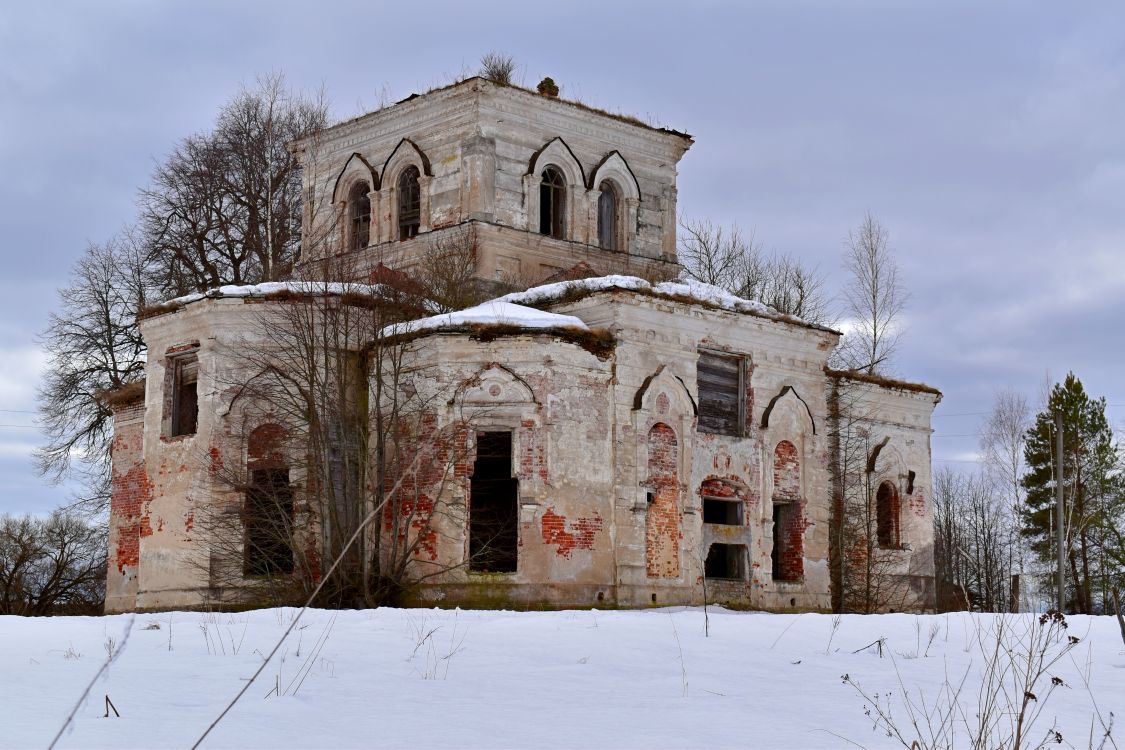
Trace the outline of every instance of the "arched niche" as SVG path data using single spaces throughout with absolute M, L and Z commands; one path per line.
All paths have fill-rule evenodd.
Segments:
M 497 363 L 489 363 L 473 376 L 463 381 L 457 389 L 450 405 L 497 407 L 504 405 L 528 404 L 538 408 L 540 404 L 533 390 L 526 380 L 504 365 Z
M 635 440 L 627 442 L 625 446 L 630 444 L 636 458 L 634 464 L 638 472 L 636 479 L 640 488 L 646 480 L 643 470 L 649 446 L 647 439 L 654 424 L 662 423 L 671 427 L 676 435 L 689 435 L 693 430 L 697 411 L 695 403 L 683 380 L 662 364 L 652 373 L 644 379 L 634 394 L 631 425 Z M 691 441 L 681 440 L 675 456 L 679 464 L 677 471 L 678 476 L 686 477 L 691 463 Z M 633 506 L 638 509 L 647 508 L 647 492 L 641 487 Z M 685 507 L 684 512 L 694 512 Z
M 807 404 L 792 385 L 785 385 L 779 391 L 769 402 L 763 412 L 761 423 L 763 430 L 771 427 L 771 419 L 777 421 L 785 419 L 793 419 L 812 435 L 817 434 L 816 423 Z
M 338 174 L 334 184 L 332 203 L 337 203 L 346 199 L 352 185 L 356 182 L 362 180 L 367 182 L 373 192 L 380 189 L 379 173 L 359 152 L 354 152 L 349 157 Z

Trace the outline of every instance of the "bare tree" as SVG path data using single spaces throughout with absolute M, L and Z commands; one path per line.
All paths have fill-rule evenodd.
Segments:
M 831 318 L 823 277 L 817 268 L 806 266 L 789 254 L 775 254 L 760 261 L 756 264 L 748 264 L 743 283 L 737 293 L 742 297 L 759 300 L 784 314 L 795 316 L 812 323 L 827 324 Z
M 877 420 L 869 398 L 865 396 L 868 386 L 847 373 L 830 370 L 831 382 L 828 407 L 832 417 L 828 434 L 830 452 L 832 456 L 833 508 L 830 530 L 830 566 L 832 570 L 833 607 L 835 611 L 868 613 L 903 608 L 908 604 L 911 593 L 908 580 L 901 569 L 894 543 L 886 545 L 879 535 L 878 488 L 880 442 L 871 431 Z
M 78 507 L 96 515 L 108 508 L 108 457 L 112 434 L 112 411 L 98 398 L 101 392 L 116 389 L 143 377 L 145 346 L 133 319 L 138 309 L 146 304 L 152 294 L 143 250 L 130 233 L 123 233 L 105 244 L 90 244 L 72 271 L 69 284 L 59 291 L 60 311 L 50 314 L 48 326 L 38 341 L 48 355 L 49 365 L 38 395 L 40 418 L 47 441 L 34 455 L 40 472 L 55 482 L 77 475 L 86 486 L 77 499 Z
M 844 257 L 844 266 L 851 277 L 844 289 L 845 314 L 849 318 L 850 328 L 836 352 L 835 365 L 868 373 L 885 373 L 891 365 L 901 334 L 901 316 L 908 298 L 907 292 L 899 276 L 897 262 L 889 245 L 889 233 L 869 212 L 858 229 L 849 232 Z
M 740 297 L 761 301 L 784 314 L 797 316 L 810 323 L 829 323 L 830 313 L 822 275 L 815 267 L 806 266 L 789 254 L 774 253 L 767 256 L 752 235 L 745 238 L 737 225 L 725 228 L 706 221 L 688 221 L 681 218 L 679 223 L 678 256 L 688 278 L 722 288 Z
M 678 246 L 678 257 L 688 278 L 732 291 L 744 285 L 750 269 L 755 267 L 760 250 L 752 236 L 744 238 L 739 227 L 735 224 L 726 229 L 707 220 L 690 221 L 680 218 L 679 223 Z
M 1010 575 L 1019 574 L 1020 585 L 1025 586 L 1027 581 L 1025 560 L 1029 551 L 1024 548 L 1019 531 L 1019 517 L 1024 505 L 1024 490 L 1021 482 L 1025 467 L 1023 459 L 1026 433 L 1031 424 L 1031 410 L 1026 398 L 1010 387 L 995 394 L 992 408 L 981 430 L 980 439 L 984 470 L 993 483 L 998 502 L 1004 504 L 1007 565 Z M 1011 610 L 1023 609 L 1019 600 L 1011 602 Z M 1015 590 L 1011 594 L 1018 599 L 1022 592 Z
M 425 393 L 402 363 L 410 341 L 395 324 L 424 315 L 430 302 L 417 294 L 423 284 L 405 274 L 387 275 L 387 283 L 374 286 L 328 281 L 356 276 L 341 257 L 330 267 L 317 265 L 324 278 L 302 280 L 258 308 L 250 335 L 237 344 L 237 369 L 225 375 L 224 387 L 232 404 L 225 420 L 237 456 L 246 445 L 247 462 L 225 464 L 213 473 L 222 489 L 222 499 L 199 510 L 196 521 L 208 534 L 210 554 L 201 559 L 217 601 L 232 599 L 276 603 L 303 600 L 317 589 L 320 606 L 371 606 L 395 601 L 421 581 L 465 564 L 462 559 L 451 565 L 435 559 L 442 528 L 465 528 L 465 506 L 439 502 L 463 471 L 470 433 L 467 417 L 440 428 L 433 416 L 456 400 L 456 393 Z M 339 559 L 330 580 L 323 580 L 326 563 Z
M 305 97 L 286 90 L 282 76 L 271 74 L 237 96 L 220 111 L 213 130 L 184 139 L 156 169 L 151 184 L 140 193 L 140 223 L 103 244 L 91 244 L 75 266 L 68 286 L 60 290 L 60 305 L 40 339 L 49 361 L 40 395 L 40 415 L 48 440 L 36 455 L 40 471 L 55 481 L 78 473 L 85 486 L 78 500 L 82 508 L 96 514 L 108 508 L 108 458 L 111 412 L 98 398 L 98 392 L 116 389 L 143 376 L 145 349 L 134 320 L 137 312 L 154 300 L 231 283 L 250 283 L 287 277 L 300 248 L 302 203 L 300 172 L 288 145 L 294 139 L 324 127 L 327 109 L 323 96 Z
M 432 304 L 432 312 L 439 313 L 464 309 L 481 303 L 493 297 L 495 290 L 480 280 L 476 274 L 479 254 L 478 235 L 475 226 L 470 225 L 435 234 L 410 275 L 410 283 L 416 286 L 418 294 Z M 504 280 L 502 292 L 514 291 L 514 280 Z
M 140 225 L 160 289 L 169 296 L 214 288 L 223 284 L 247 284 L 287 278 L 299 253 L 302 203 L 300 168 L 296 157 L 289 150 L 289 144 L 325 127 L 327 107 L 323 94 L 312 98 L 289 92 L 280 73 L 260 78 L 255 89 L 244 89 L 220 111 L 214 130 L 185 138 L 155 170 L 151 185 L 140 192 Z
M 933 496 L 935 536 L 935 568 L 936 606 L 939 611 L 956 611 L 969 610 L 971 603 L 969 594 L 965 584 L 967 579 L 966 560 L 960 552 L 965 546 L 964 525 L 961 521 L 962 476 L 946 465 L 935 471 L 933 479 L 934 485 Z
M 104 595 L 106 557 L 104 530 L 74 515 L 58 510 L 47 518 L 0 516 L 0 615 L 100 614 Z

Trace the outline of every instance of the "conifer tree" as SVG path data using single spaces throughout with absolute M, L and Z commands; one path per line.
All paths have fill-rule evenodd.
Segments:
M 1114 560 L 1121 552 L 1113 548 L 1119 544 L 1123 505 L 1119 455 L 1112 431 L 1105 416 L 1106 399 L 1090 399 L 1077 376 L 1070 372 L 1063 382 L 1053 386 L 1045 409 L 1038 413 L 1026 436 L 1025 459 L 1027 470 L 1021 481 L 1027 492 L 1022 534 L 1030 539 L 1034 552 L 1048 563 L 1055 559 L 1054 532 L 1056 486 L 1054 414 L 1061 412 L 1063 416 L 1063 470 L 1066 594 L 1068 606 L 1081 613 L 1104 611 L 1115 580 L 1120 580 L 1122 569 Z

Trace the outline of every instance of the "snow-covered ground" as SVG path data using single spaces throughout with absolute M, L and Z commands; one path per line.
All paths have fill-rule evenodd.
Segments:
M 840 678 L 846 673 L 871 694 L 887 694 L 903 725 L 902 690 L 932 703 L 946 678 L 957 684 L 969 672 L 961 697 L 975 711 L 984 659 L 977 643 L 996 623 L 992 617 L 963 615 L 842 617 L 836 630 L 832 616 L 743 613 L 710 608 L 710 637 L 705 638 L 703 610 L 517 612 L 416 610 L 308 611 L 277 656 L 202 746 L 284 748 L 311 747 L 737 747 L 798 748 L 893 747 L 898 743 L 872 727 L 863 698 Z M 0 747 L 46 747 L 110 649 L 121 651 L 80 708 L 58 747 L 190 747 L 261 662 L 297 610 L 274 609 L 235 614 L 173 613 L 95 618 L 0 618 Z M 1056 719 L 1066 746 L 1087 747 L 1094 710 L 1088 683 L 1104 720 L 1125 717 L 1125 651 L 1114 619 L 1074 616 L 1067 632 L 1082 641 L 1050 671 L 1066 682 L 1052 691 L 1046 679 L 1036 696 L 1044 709 L 1032 732 L 1039 737 Z M 107 693 L 121 715 L 103 719 Z M 1019 633 L 1034 616 L 1022 615 L 1008 623 Z M 867 644 L 885 637 L 884 658 Z

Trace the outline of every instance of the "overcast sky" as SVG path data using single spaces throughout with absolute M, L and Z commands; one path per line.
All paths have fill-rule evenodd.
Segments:
M 573 2 L 537 3 L 223 2 L 5 3 L 0 14 L 0 369 L 0 511 L 45 512 L 67 498 L 67 488 L 44 485 L 31 468 L 38 374 L 43 363 L 35 338 L 86 241 L 103 241 L 134 218 L 136 192 L 177 139 L 208 127 L 222 104 L 260 73 L 282 71 L 295 88 L 327 88 L 334 118 L 348 117 L 475 70 L 484 51 L 506 51 L 520 63 L 517 79 L 530 87 L 550 74 L 568 97 L 692 133 L 697 141 L 680 164 L 679 197 L 683 214 L 742 225 L 768 249 L 789 252 L 819 266 L 833 291 L 839 288 L 843 240 L 869 210 L 887 227 L 912 296 L 896 374 L 937 386 L 946 394 L 934 418 L 934 462 L 972 470 L 977 430 L 996 390 L 1011 385 L 1037 400 L 1045 381 L 1075 370 L 1091 394 L 1107 396 L 1113 428 L 1125 434 L 1125 13 L 1122 5 L 949 2 Z

